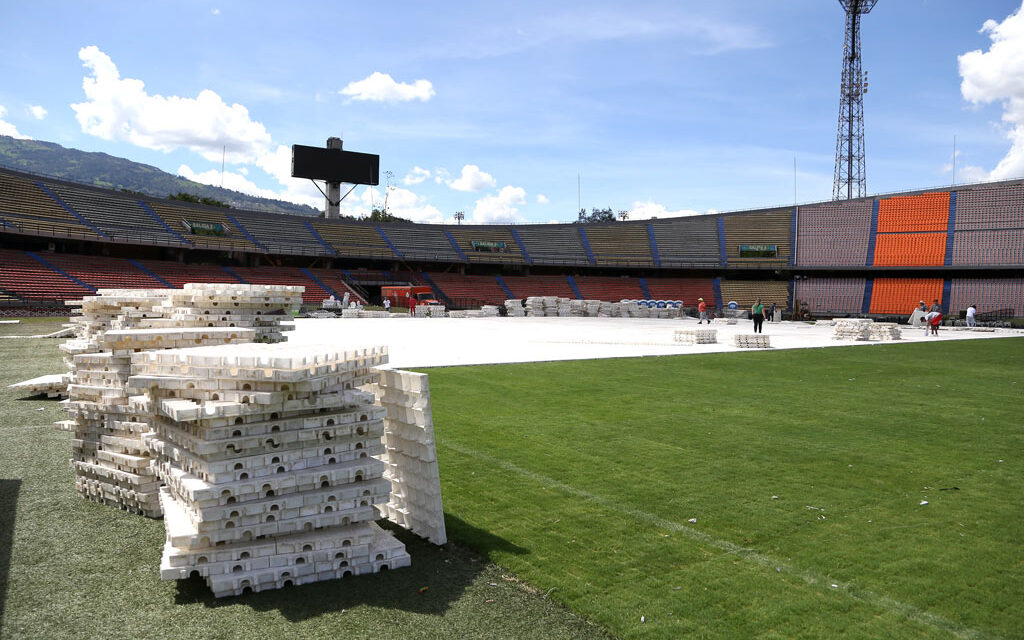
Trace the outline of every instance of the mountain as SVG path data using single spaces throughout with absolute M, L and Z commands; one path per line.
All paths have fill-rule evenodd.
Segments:
M 170 174 L 152 166 L 97 152 L 86 152 L 43 141 L 17 139 L 0 134 L 0 166 L 17 170 L 110 189 L 132 191 L 159 198 L 182 192 L 223 202 L 236 209 L 314 216 L 320 215 L 320 211 L 311 207 L 279 200 L 258 197 L 227 189 L 198 183 Z

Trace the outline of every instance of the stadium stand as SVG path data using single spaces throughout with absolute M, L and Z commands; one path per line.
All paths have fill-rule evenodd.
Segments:
M 647 298 L 636 278 L 627 277 L 575 276 L 574 280 L 584 299 L 617 302 L 624 299 L 631 300 Z
M 151 276 L 128 260 L 120 258 L 72 255 L 68 254 L 47 253 L 40 255 L 45 261 L 77 279 L 95 288 L 136 288 L 143 289 L 166 288 L 166 284 Z
M 1024 227 L 1024 185 L 1020 184 L 1001 185 L 979 185 L 958 189 L 957 196 L 955 218 L 955 231 L 1005 229 L 1019 229 Z
M 470 262 L 477 262 L 521 264 L 525 263 L 522 253 L 510 230 L 506 227 L 460 226 L 446 228 Z
M 76 299 L 92 294 L 93 290 L 31 257 L 27 252 L 0 248 L 0 289 L 26 300 L 39 301 L 60 301 Z
M 494 276 L 474 275 L 462 275 L 451 273 L 437 273 L 431 272 L 430 277 L 442 291 L 446 297 L 454 303 L 457 308 L 465 308 L 478 307 L 483 304 L 496 305 L 502 305 L 508 296 L 500 286 Z
M 952 259 L 952 265 L 971 266 L 989 265 L 996 266 L 1024 265 L 1024 228 L 1019 229 L 1001 229 L 955 232 L 954 237 Z
M 799 207 L 797 214 L 798 230 L 796 246 L 796 265 L 801 266 L 865 266 L 867 262 L 873 203 L 873 199 L 861 199 L 814 204 Z
M 948 226 L 950 195 L 949 191 L 905 196 L 896 196 L 880 199 L 877 226 L 877 234 L 888 233 L 936 231 L 946 231 Z
M 149 200 L 147 204 L 169 227 L 179 233 L 197 248 L 203 248 L 219 250 L 250 252 L 259 252 L 262 250 L 246 238 L 244 233 L 233 224 L 226 215 L 227 210 L 190 204 L 185 202 Z M 209 235 L 201 229 L 221 229 L 224 235 Z
M 1024 316 L 1024 278 L 1008 278 L 1004 279 L 953 279 L 950 294 L 950 311 L 954 314 L 965 311 L 970 304 L 975 304 L 978 313 L 990 313 L 1008 309 L 1012 309 L 1015 316 L 1019 317 Z
M 585 265 L 590 264 L 579 237 L 577 225 L 539 225 L 517 226 L 516 230 L 526 249 L 534 263 L 551 264 Z
M 810 310 L 813 315 L 843 315 L 860 314 L 862 310 L 865 287 L 865 278 L 808 278 L 796 280 L 794 284 L 794 299 L 808 304 Z
M 621 222 L 617 223 L 584 226 L 592 252 L 598 265 L 621 266 L 652 266 L 653 262 L 646 222 Z
M 398 257 L 388 246 L 373 224 L 342 220 L 328 220 L 318 219 L 311 222 L 312 226 L 329 245 L 341 256 L 392 259 Z
M 233 215 L 235 220 L 262 246 L 270 252 L 303 255 L 324 255 L 328 253 L 325 247 L 314 237 L 303 223 L 303 219 L 296 216 L 277 214 L 239 213 Z
M 717 216 L 699 216 L 695 217 L 651 221 L 649 226 L 653 229 L 662 267 L 720 267 L 717 221 Z
M 787 282 L 774 281 L 721 280 L 721 292 L 723 304 L 727 304 L 732 301 L 737 302 L 741 310 L 751 306 L 760 298 L 764 304 L 768 305 L 774 302 L 778 309 L 786 309 L 789 305 L 789 290 Z
M 504 276 L 505 283 L 518 299 L 523 299 L 533 296 L 555 296 L 567 298 L 577 298 L 571 288 L 566 277 L 562 275 L 535 275 L 533 276 Z
M 876 237 L 874 260 L 874 266 L 942 266 L 945 260 L 947 233 L 891 233 L 883 234 L 879 233 Z
M 32 181 L 4 170 L 0 170 L 0 216 L 7 224 L 26 234 L 54 237 L 73 237 L 95 239 L 100 238 L 100 234 L 95 230 L 90 228 L 59 205 Z
M 137 199 L 119 196 L 109 191 L 54 182 L 45 182 L 45 186 L 62 200 L 92 226 L 114 241 L 148 244 L 183 245 L 183 237 L 173 233 L 145 210 Z
M 709 278 L 647 278 L 646 283 L 652 299 L 661 300 L 682 300 L 686 306 L 696 306 L 698 298 L 704 298 L 708 304 L 713 304 L 714 298 L 714 287 L 713 280 Z
M 788 265 L 790 260 L 793 211 L 790 208 L 770 211 L 724 215 L 724 223 L 727 259 L 730 264 L 759 263 L 775 265 Z M 748 250 L 755 248 L 774 247 L 775 256 L 755 255 L 745 255 L 744 246 Z
M 405 259 L 441 262 L 458 262 L 462 260 L 455 250 L 442 228 L 434 225 L 382 225 L 383 231 Z
M 939 278 L 874 278 L 873 283 L 870 307 L 869 312 L 875 314 L 905 314 L 909 316 L 918 305 L 919 301 L 923 300 L 929 305 L 936 299 L 942 300 L 943 280 Z
M 147 260 L 139 259 L 138 263 L 163 280 L 170 283 L 176 288 L 180 288 L 187 283 L 231 283 L 238 284 L 238 280 L 222 268 L 218 266 L 181 264 L 176 262 L 155 260 Z
M 342 299 L 347 290 L 350 294 L 350 300 L 354 300 L 359 301 L 365 304 L 370 302 L 361 290 L 358 284 L 349 280 L 342 271 L 336 269 L 308 268 L 310 275 L 321 282 L 327 287 L 333 291 L 336 298 Z

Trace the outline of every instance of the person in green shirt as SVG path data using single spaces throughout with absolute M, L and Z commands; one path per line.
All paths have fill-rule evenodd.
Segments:
M 764 306 L 760 298 L 758 298 L 756 303 L 751 307 L 751 312 L 754 324 L 754 333 L 762 333 L 764 318 Z

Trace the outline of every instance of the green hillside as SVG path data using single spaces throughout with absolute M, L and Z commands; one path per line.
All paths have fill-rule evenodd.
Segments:
M 18 170 L 106 188 L 136 192 L 160 198 L 183 192 L 228 203 L 232 208 L 313 216 L 319 215 L 319 211 L 311 207 L 278 200 L 257 197 L 228 189 L 197 183 L 165 172 L 155 167 L 102 153 L 70 149 L 54 143 L 32 140 L 22 140 L 0 135 L 0 166 Z

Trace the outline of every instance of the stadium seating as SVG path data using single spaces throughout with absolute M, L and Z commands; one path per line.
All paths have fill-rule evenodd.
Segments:
M 646 222 L 619 222 L 610 224 L 584 225 L 589 244 L 597 264 L 613 266 L 649 266 L 654 264 L 650 249 L 650 243 Z
M 752 263 L 788 265 L 790 259 L 793 212 L 791 208 L 763 212 L 728 214 L 723 216 L 724 221 L 726 252 L 727 259 L 730 264 Z M 776 257 L 742 257 L 741 252 L 743 245 L 774 245 L 778 251 Z
M 887 233 L 938 231 L 946 231 L 948 227 L 950 192 L 940 192 L 906 196 L 896 196 L 880 199 L 877 226 L 877 234 Z
M 574 280 L 584 299 L 617 302 L 624 299 L 642 299 L 646 297 L 637 279 L 632 277 L 610 277 L 588 276 L 576 276 Z
M 876 240 L 874 259 L 874 266 L 943 266 L 945 257 L 947 233 L 889 233 L 877 235 Z
M 494 276 L 472 275 L 464 275 L 449 273 L 430 273 L 429 276 L 456 307 L 478 307 L 485 304 L 494 305 L 502 305 L 508 296 L 498 283 Z
M 404 225 L 396 225 L 382 226 L 384 233 L 405 259 L 444 262 L 458 262 L 463 260 L 455 250 L 442 228 L 434 225 Z
M 365 304 L 371 302 L 363 297 L 355 288 L 359 286 L 351 281 L 338 269 L 309 268 L 307 270 L 317 279 L 332 290 L 338 299 L 342 299 L 347 290 L 350 294 L 350 299 L 360 301 Z
M 786 309 L 789 304 L 789 291 L 787 282 L 773 281 L 722 280 L 721 285 L 721 292 L 723 304 L 727 304 L 732 301 L 736 301 L 741 309 L 751 307 L 759 298 L 766 306 L 774 302 L 778 309 Z
M 924 300 L 929 306 L 935 298 L 942 302 L 943 279 L 939 278 L 874 278 L 873 283 L 870 307 L 869 312 L 875 314 L 905 314 L 909 316 L 918 305 L 919 301 Z
M 1003 185 L 981 185 L 958 189 L 955 216 L 955 231 L 1005 229 L 1017 229 L 1024 228 L 1024 185 L 1020 184 Z
M 1024 316 L 1024 278 L 986 279 L 973 279 L 952 279 L 949 310 L 953 315 L 961 311 L 965 311 L 969 305 L 974 304 L 979 313 L 993 312 L 1006 309 L 1013 309 L 1016 316 L 1020 317 Z
M 697 306 L 697 298 L 704 298 L 707 303 L 713 305 L 714 301 L 714 287 L 713 280 L 709 278 L 646 278 L 647 287 L 652 299 L 661 300 L 682 300 L 686 306 Z
M 530 225 L 526 226 L 517 226 L 516 230 L 526 249 L 534 263 L 582 265 L 589 264 L 589 260 L 582 245 L 576 225 Z
M 46 187 L 55 194 L 92 226 L 114 241 L 144 244 L 158 244 L 183 245 L 182 236 L 173 234 L 156 219 L 143 209 L 137 198 L 123 197 L 106 190 L 69 185 L 65 183 L 45 182 Z
M 718 240 L 717 218 L 713 216 L 692 217 L 650 221 L 649 226 L 653 231 L 662 267 L 700 267 L 719 266 L 721 261 Z
M 521 264 L 525 262 L 520 248 L 508 227 L 496 227 L 472 225 L 447 227 L 447 229 L 470 262 L 477 262 Z M 501 251 L 502 244 L 505 250 Z M 474 242 L 479 244 L 474 247 Z
M 796 280 L 794 284 L 794 299 L 808 304 L 810 310 L 813 315 L 837 315 L 860 314 L 862 310 L 865 287 L 865 278 L 808 278 Z
M 95 239 L 101 237 L 98 233 L 84 224 L 60 206 L 37 185 L 33 182 L 20 176 L 0 171 L 0 217 L 8 224 L 27 234 L 56 237 L 77 237 Z
M 867 262 L 873 203 L 873 199 L 860 199 L 813 204 L 799 207 L 797 215 L 798 231 L 796 253 L 796 264 L 800 266 L 865 266 Z
M 91 295 L 94 291 L 46 266 L 29 256 L 26 252 L 6 249 L 0 249 L 0 289 L 23 299 L 37 301 L 58 301 L 78 299 L 86 295 Z M 44 258 L 51 255 L 44 254 Z
M 166 285 L 125 259 L 119 258 L 50 253 L 46 253 L 41 256 L 49 263 L 73 277 L 95 288 L 134 288 L 143 289 L 166 288 Z
M 341 256 L 362 257 L 384 259 L 392 259 L 397 257 L 377 231 L 376 226 L 371 223 L 363 223 L 354 221 L 317 219 L 311 221 L 311 225 L 330 246 Z
M 503 279 L 516 298 L 523 299 L 533 296 L 555 296 L 573 299 L 577 297 L 569 285 L 567 278 L 563 275 L 536 275 L 532 276 L 505 276 Z
M 288 215 L 264 213 L 242 213 L 233 214 L 236 221 L 262 246 L 272 253 L 311 255 L 324 255 L 329 252 L 308 230 L 301 217 Z
M 263 250 L 251 242 L 227 217 L 227 210 L 210 207 L 194 205 L 178 201 L 147 200 L 147 204 L 169 227 L 179 233 L 197 248 L 232 251 L 259 252 Z M 205 225 L 220 225 L 225 235 L 204 235 L 191 232 L 185 223 L 198 223 Z
M 139 264 L 176 288 L 180 288 L 187 283 L 231 283 L 236 284 L 240 281 L 219 266 L 205 265 L 191 265 L 168 261 L 152 260 L 138 260 Z

